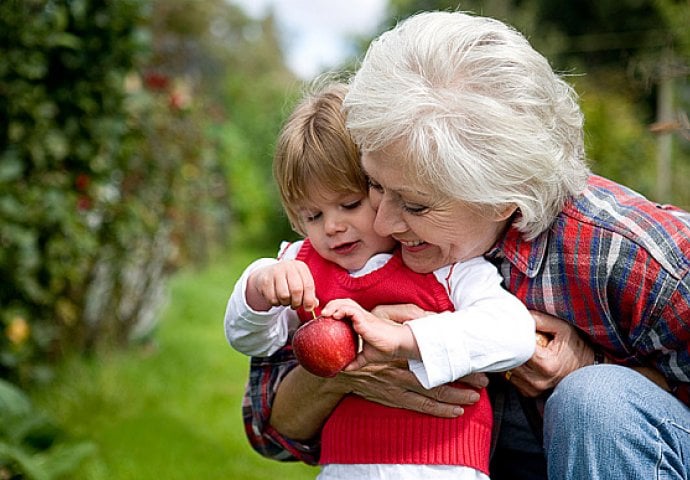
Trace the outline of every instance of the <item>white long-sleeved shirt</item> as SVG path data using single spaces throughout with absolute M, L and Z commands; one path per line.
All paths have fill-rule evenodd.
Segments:
M 444 286 L 456 310 L 432 315 L 409 321 L 421 354 L 421 361 L 408 360 L 409 367 L 424 387 L 429 388 L 453 381 L 473 372 L 503 371 L 520 365 L 532 356 L 535 346 L 535 322 L 524 305 L 501 286 L 502 279 L 493 265 L 480 257 L 442 268 L 434 272 L 437 279 Z M 247 279 L 257 269 L 276 262 L 295 258 L 303 242 L 281 245 L 280 259 L 259 259 L 248 267 L 237 282 L 227 304 L 224 323 L 226 336 L 230 344 L 240 352 L 254 356 L 269 356 L 285 345 L 290 332 L 298 327 L 300 322 L 295 311 L 287 307 L 274 307 L 265 312 L 253 311 L 246 302 Z M 447 465 L 387 464 L 323 465 L 317 480 L 381 479 L 414 480 L 421 478 L 468 480 L 490 480 L 482 472 L 463 466 Z M 368 261 L 363 268 L 350 274 L 356 277 L 363 276 L 383 266 L 391 258 L 391 254 L 377 254 Z
M 532 356 L 535 346 L 535 322 L 524 305 L 501 286 L 502 279 L 493 265 L 480 256 L 470 260 L 441 268 L 433 273 L 445 288 L 456 310 L 431 315 L 407 322 L 413 332 L 421 354 L 421 361 L 409 360 L 409 367 L 424 387 L 431 388 L 460 378 L 474 372 L 504 371 L 520 365 Z M 259 259 L 248 267 L 237 282 L 228 302 L 225 315 L 225 331 L 228 341 L 237 350 L 250 356 L 269 356 L 284 346 L 290 332 L 300 325 L 295 311 L 287 307 L 274 307 L 264 312 L 252 310 L 246 303 L 247 278 L 256 269 L 276 262 L 295 258 L 303 242 L 295 242 L 281 246 L 280 259 Z M 350 275 L 362 276 L 383 266 L 390 258 L 390 254 L 377 254 L 364 267 Z

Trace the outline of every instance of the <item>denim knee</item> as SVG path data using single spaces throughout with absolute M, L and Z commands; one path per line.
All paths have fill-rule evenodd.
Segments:
M 561 381 L 547 401 L 545 409 L 545 418 L 549 418 L 550 414 L 555 414 L 562 420 L 567 418 L 575 429 L 579 425 L 604 425 L 614 420 L 618 412 L 623 413 L 620 407 L 622 398 L 630 400 L 627 390 L 634 382 L 626 381 L 627 376 L 639 374 L 627 368 L 613 365 L 598 365 L 579 369 L 566 377 Z
M 626 480 L 632 478 L 686 478 L 690 461 L 689 408 L 631 368 L 613 365 L 597 365 L 579 369 L 563 379 L 546 402 L 544 414 L 544 442 L 550 478 L 567 479 L 587 479 Z

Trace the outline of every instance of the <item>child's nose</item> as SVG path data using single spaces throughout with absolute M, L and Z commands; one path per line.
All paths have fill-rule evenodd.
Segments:
M 345 224 L 342 220 L 338 215 L 331 215 L 326 218 L 325 225 L 325 230 L 327 235 L 333 235 L 342 231 L 345 229 Z

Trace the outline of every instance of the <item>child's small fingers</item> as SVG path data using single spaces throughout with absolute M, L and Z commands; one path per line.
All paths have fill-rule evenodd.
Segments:
M 319 306 L 319 302 L 317 298 L 309 299 L 308 300 L 305 296 L 305 299 L 302 305 L 307 312 L 313 312 L 315 316 L 316 314 L 317 316 L 316 310 Z
M 335 299 L 327 303 L 321 312 L 325 315 L 332 316 L 336 318 L 342 318 L 346 316 L 352 316 L 363 309 L 354 301 L 350 299 Z
M 283 277 L 279 277 L 275 279 L 273 288 L 279 305 L 287 306 L 292 304 L 292 292 L 287 278 Z
M 293 281 L 295 285 L 295 295 L 293 306 L 295 308 L 302 307 L 308 311 L 313 311 L 318 305 L 318 301 L 316 298 L 315 284 L 311 272 L 307 266 L 300 261 L 296 266 L 295 277 Z

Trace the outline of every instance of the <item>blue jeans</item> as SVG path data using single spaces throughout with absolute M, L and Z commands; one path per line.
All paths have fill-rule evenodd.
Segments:
M 549 480 L 622 480 L 641 479 L 645 480 L 690 479 L 690 409 L 670 394 L 664 391 L 638 373 L 628 368 L 612 365 L 597 365 L 579 369 L 563 379 L 546 402 L 544 417 L 544 444 Z

